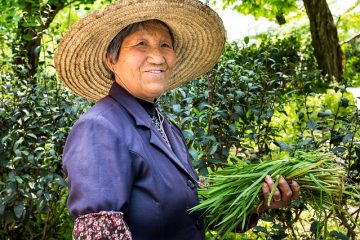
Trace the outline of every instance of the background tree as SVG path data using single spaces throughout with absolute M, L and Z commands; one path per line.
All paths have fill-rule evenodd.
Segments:
M 303 0 L 304 5 L 310 22 L 310 27 L 312 39 L 312 45 L 314 49 L 314 53 L 320 70 L 321 70 L 323 75 L 340 80 L 343 72 L 343 53 L 340 46 L 337 29 L 335 25 L 333 17 L 326 0 Z M 286 22 L 285 15 L 298 9 L 297 2 L 296 0 L 270 0 L 266 1 L 250 0 L 245 1 L 231 0 L 222 0 L 225 8 L 232 7 L 240 13 L 253 15 L 257 17 L 263 16 L 269 19 L 276 19 L 279 24 L 283 24 Z
M 342 62 L 343 57 L 343 53 L 340 46 L 339 41 L 337 30 L 330 10 L 326 1 L 327 0 L 303 0 L 304 5 L 310 22 L 310 28 L 312 39 L 312 45 L 314 49 L 314 54 L 317 60 L 319 67 L 324 73 L 331 77 L 335 77 L 338 81 L 341 79 L 343 71 L 343 66 Z
M 40 1 L 16 1 L 17 6 L 22 13 L 17 25 L 17 29 L 15 33 L 15 44 L 13 45 L 14 63 L 25 66 L 27 71 L 23 72 L 28 76 L 33 76 L 37 71 L 41 45 L 41 41 L 43 34 L 44 34 L 57 13 L 64 8 L 66 1 L 54 0 L 56 1 L 48 1 L 46 5 Z M 14 2 L 7 1 L 7 4 L 14 4 Z
M 21 74 L 23 77 L 27 77 L 30 82 L 36 81 L 35 79 L 30 77 L 35 75 L 38 68 L 39 58 L 42 45 L 42 39 L 50 25 L 53 21 L 58 12 L 65 8 L 70 6 L 76 8 L 78 8 L 87 4 L 93 4 L 97 0 L 16 0 L 12 1 L 0 0 L 2 10 L 3 9 L 1 18 L 5 21 L 0 21 L 8 26 L 12 25 L 12 28 L 6 28 L 12 30 L 13 42 L 12 47 L 11 45 L 14 64 L 23 66 L 22 70 L 17 72 L 17 74 Z M 101 2 L 112 2 L 110 0 Z M 9 24 L 5 22 L 9 20 Z

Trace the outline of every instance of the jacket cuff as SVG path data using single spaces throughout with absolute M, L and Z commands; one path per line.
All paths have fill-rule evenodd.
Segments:
M 84 239 L 98 240 L 102 239 L 103 240 L 107 239 L 108 240 L 133 240 L 129 229 L 126 223 L 123 219 L 123 212 L 105 211 L 101 211 L 101 212 L 82 215 L 76 218 L 73 231 L 73 240 L 86 240 Z

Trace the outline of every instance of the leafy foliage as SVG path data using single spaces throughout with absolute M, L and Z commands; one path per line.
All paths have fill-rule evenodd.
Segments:
M 344 168 L 337 163 L 337 159 L 333 154 L 317 151 L 307 152 L 297 151 L 293 155 L 270 161 L 264 161 L 258 164 L 247 164 L 243 163 L 227 165 L 224 169 L 217 171 L 208 178 L 208 186 L 199 189 L 199 194 L 202 200 L 199 205 L 195 206 L 192 210 L 202 210 L 205 223 L 209 228 L 215 228 L 219 234 L 226 236 L 235 229 L 240 228 L 244 229 L 247 223 L 248 216 L 251 216 L 261 204 L 270 205 L 275 191 L 273 190 L 270 194 L 268 202 L 263 202 L 261 190 L 264 179 L 266 175 L 270 175 L 275 180 L 274 187 L 278 185 L 282 175 L 288 181 L 295 179 L 301 186 L 301 201 L 316 211 L 321 211 L 325 210 L 334 211 L 343 211 L 342 200 L 347 195 L 356 199 L 360 199 L 360 195 L 352 185 L 344 186 Z
M 345 47 L 346 65 L 345 73 L 344 76 L 350 86 L 360 86 L 360 40 L 358 40 L 350 43 Z
M 25 80 L 21 80 L 12 75 L 3 74 L 1 79 L 0 132 L 1 147 L 0 152 L 0 164 L 1 168 L 0 175 L 0 220 L 1 226 L 0 239 L 49 239 L 49 237 L 60 239 L 64 238 L 63 234 L 68 233 L 71 228 L 71 220 L 65 208 L 66 184 L 63 178 L 61 163 L 61 156 L 66 136 L 73 122 L 85 108 L 86 104 L 78 99 L 72 97 L 51 79 L 46 78 L 42 80 L 47 83 L 46 87 L 40 83 L 33 85 L 28 84 Z
M 283 24 L 286 22 L 285 17 L 287 14 L 298 9 L 296 2 L 296 0 L 266 0 L 268 1 L 262 0 L 245 0 L 241 1 L 233 0 L 222 0 L 225 8 L 231 7 L 241 13 L 245 15 L 252 14 L 255 18 L 264 17 L 270 19 L 276 19 L 279 24 Z
M 324 86 L 309 45 L 300 44 L 296 35 L 282 40 L 275 41 L 265 40 L 261 44 L 242 47 L 236 44 L 228 44 L 220 61 L 209 74 L 163 96 L 163 108 L 183 129 L 196 168 L 205 175 L 229 162 L 257 162 L 262 157 L 273 158 L 291 149 L 313 149 L 321 146 L 330 149 L 342 158 L 351 184 L 359 184 L 360 149 L 359 144 L 359 110 L 354 107 L 354 102 L 344 86 Z M 0 239 L 71 239 L 72 222 L 65 205 L 67 194 L 61 166 L 61 155 L 65 140 L 70 128 L 78 117 L 90 104 L 70 94 L 57 82 L 52 61 L 53 53 L 61 35 L 78 16 L 78 12 L 85 13 L 90 9 L 89 3 L 96 3 L 90 7 L 101 7 L 103 1 L 84 0 L 72 1 L 45 0 L 41 1 L 1 1 L 0 30 L 1 79 L 0 91 Z M 263 220 L 274 225 L 257 226 L 254 230 L 259 237 L 283 239 L 287 236 L 307 236 L 305 230 L 315 235 L 327 216 L 313 216 L 311 228 L 299 230 L 289 224 L 299 221 L 299 217 L 304 208 L 301 203 L 295 203 L 296 208 L 264 214 Z M 354 235 L 360 211 L 356 208 L 352 217 L 340 215 L 334 216 L 343 228 L 332 230 L 329 234 L 340 239 Z M 357 71 L 356 48 L 349 48 L 354 59 L 348 79 Z M 55 6 L 63 6 L 63 11 L 59 11 L 56 18 L 51 14 Z M 32 56 L 36 57 L 35 65 L 31 65 Z M 275 14 L 275 9 L 268 12 Z
M 205 77 L 192 82 L 180 89 L 171 93 L 164 103 L 169 103 L 167 111 L 173 110 L 175 121 L 179 122 L 189 140 L 190 150 L 195 160 L 195 165 L 206 176 L 208 167 L 212 168 L 227 161 L 230 151 L 235 152 L 235 156 L 251 157 L 254 153 L 254 143 L 259 154 L 269 154 L 271 141 L 276 137 L 278 127 L 271 124 L 271 120 L 276 110 L 281 112 L 287 101 L 286 92 L 290 91 L 284 86 L 291 84 L 294 79 L 288 75 L 295 74 L 295 66 L 300 65 L 300 58 L 297 54 L 299 47 L 296 38 L 292 37 L 286 41 L 279 41 L 274 44 L 269 41 L 258 46 L 254 45 L 242 49 L 236 44 L 228 44 L 222 58 L 212 71 Z M 174 99 L 182 99 L 181 103 L 176 103 Z
M 359 134 L 359 110 L 355 107 L 352 95 L 346 92 L 346 87 L 336 85 L 330 86 L 324 85 L 311 54 L 311 47 L 307 46 L 301 49 L 298 39 L 293 36 L 287 39 L 265 42 L 257 46 L 253 45 L 242 48 L 235 43 L 227 45 L 222 58 L 212 71 L 205 77 L 189 83 L 163 97 L 162 101 L 165 111 L 172 112 L 171 116 L 183 130 L 196 166 L 204 176 L 230 162 L 239 162 L 255 163 L 262 159 L 272 159 L 282 156 L 285 152 L 299 150 L 327 149 L 335 153 L 343 161 L 348 177 L 348 184 L 359 184 L 360 177 L 358 169 L 360 153 Z M 261 233 L 273 238 L 283 239 L 287 236 L 301 235 L 298 228 L 291 225 L 299 220 L 304 208 L 301 202 L 288 212 L 274 211 L 266 218 L 273 223 L 272 229 Z M 348 236 L 354 236 L 359 216 L 354 214 L 350 225 L 344 223 L 350 219 L 341 212 L 334 217 L 346 227 Z M 312 217 L 322 225 L 327 218 L 320 214 Z M 348 199 L 346 204 L 353 205 L 352 199 Z M 281 224 L 281 229 L 276 227 Z
M 57 82 L 52 65 L 53 48 L 45 49 L 45 43 L 40 41 L 47 32 L 47 26 L 43 25 L 49 20 L 51 4 L 60 5 L 66 3 L 58 1 L 1 1 L 1 7 L 6 9 L 0 17 L 2 37 L 0 43 L 3 47 L 0 53 L 2 57 L 0 89 L 0 224 L 0 239 L 71 239 L 72 221 L 66 209 L 66 184 L 63 178 L 61 163 L 61 156 L 66 136 L 73 123 L 89 104 L 71 95 Z M 33 37 L 27 36 L 28 31 L 38 34 Z M 34 66 L 30 63 L 35 55 L 37 60 Z M 31 73 L 35 65 L 39 72 Z M 36 47 L 30 52 L 26 46 Z M 51 42 L 53 44 L 55 35 Z

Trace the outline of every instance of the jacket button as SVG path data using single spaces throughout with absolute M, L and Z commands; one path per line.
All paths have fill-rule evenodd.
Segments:
M 195 187 L 195 186 L 194 182 L 190 179 L 188 179 L 187 183 L 188 187 L 191 187 L 189 188 L 194 189 Z

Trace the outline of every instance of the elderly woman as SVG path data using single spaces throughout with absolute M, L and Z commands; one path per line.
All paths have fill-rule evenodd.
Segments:
M 55 62 L 60 77 L 67 87 L 80 96 L 98 101 L 74 125 L 67 140 L 63 155 L 63 164 L 69 188 L 68 208 L 75 220 L 73 239 L 124 239 L 147 240 L 198 240 L 205 239 L 204 229 L 199 212 L 189 213 L 189 209 L 197 204 L 198 176 L 192 165 L 183 136 L 179 128 L 157 109 L 156 99 L 165 92 L 175 88 L 205 73 L 213 67 L 222 52 L 225 40 L 225 33 L 222 22 L 216 13 L 207 6 L 196 0 L 123 0 L 110 5 L 102 11 L 95 12 L 76 23 L 64 37 L 57 50 Z M 261 206 L 259 210 L 284 207 L 294 198 L 298 197 L 296 193 L 299 187 L 296 183 L 291 186 L 283 179 L 275 193 L 275 201 L 269 206 Z M 268 177 L 264 181 L 263 194 L 266 199 L 273 186 L 272 178 Z M 249 221 L 249 227 L 257 222 L 255 214 Z

